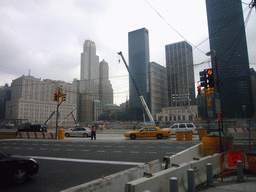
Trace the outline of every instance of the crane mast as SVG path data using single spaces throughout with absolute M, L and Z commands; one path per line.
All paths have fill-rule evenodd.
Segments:
M 130 76 L 135 87 L 139 95 L 139 97 L 146 112 L 152 124 L 155 124 L 152 114 L 151 114 L 149 109 L 146 103 L 144 98 L 136 84 L 132 76 L 128 66 L 122 54 L 122 52 L 118 52 L 118 53 L 121 57 L 128 71 L 129 75 Z

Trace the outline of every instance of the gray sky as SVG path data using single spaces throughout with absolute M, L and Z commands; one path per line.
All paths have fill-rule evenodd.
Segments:
M 165 66 L 165 45 L 181 41 L 186 40 L 193 45 L 197 45 L 208 38 L 208 32 L 205 0 L 176 1 L 178 0 L 163 0 L 159 1 L 153 0 L 68 0 L 0 0 L 1 21 L 0 30 L 0 63 L 1 67 L 0 74 L 0 87 L 6 83 L 11 84 L 12 80 L 24 75 L 28 75 L 30 69 L 30 75 L 39 78 L 44 79 L 63 80 L 70 83 L 75 78 L 80 79 L 80 55 L 83 50 L 83 42 L 88 39 L 94 41 L 96 45 L 97 54 L 100 58 L 101 62 L 104 58 L 109 64 L 110 78 L 114 91 L 114 103 L 119 104 L 125 101 L 128 96 L 128 74 L 123 62 L 119 63 L 119 57 L 116 52 L 122 51 L 127 63 L 128 61 L 128 32 L 144 27 L 149 30 L 150 61 L 154 61 Z M 250 66 L 256 68 L 256 37 L 255 32 L 256 14 L 255 10 L 253 10 L 246 29 Z M 209 41 L 207 40 L 197 48 L 201 50 L 193 49 L 194 65 L 209 59 L 205 54 L 209 49 Z M 195 79 L 198 80 L 199 72 L 211 65 L 207 64 L 195 66 Z M 243 9 L 245 9 L 252 0 L 243 0 Z M 250 11 L 243 12 L 245 20 Z M 183 37 L 173 30 L 170 26 L 180 33 Z M 158 15 L 155 10 L 160 14 L 163 18 Z

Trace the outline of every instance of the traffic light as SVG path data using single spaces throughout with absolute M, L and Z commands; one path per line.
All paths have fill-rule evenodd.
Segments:
M 205 96 L 211 95 L 210 94 L 210 89 L 209 88 L 205 88 Z
M 209 87 L 211 88 L 209 88 L 210 95 L 213 94 L 214 94 L 214 88 Z
M 54 92 L 54 99 L 52 100 L 57 101 L 59 100 L 59 95 L 57 91 L 55 94 Z
M 208 99 L 208 106 L 207 104 L 208 107 L 211 106 L 211 101 L 212 100 Z
M 198 95 L 202 96 L 200 95 L 202 95 L 201 92 L 201 86 L 199 86 L 201 85 L 197 86 L 198 91 Z
M 206 70 L 199 72 L 201 84 L 201 87 L 207 87 L 207 81 L 206 74 Z
M 208 84 L 210 88 L 214 87 L 214 81 L 213 70 L 211 69 L 207 69 L 207 77 L 208 83 L 206 84 Z
M 66 94 L 64 93 L 62 93 L 62 101 L 65 101 L 66 97 Z

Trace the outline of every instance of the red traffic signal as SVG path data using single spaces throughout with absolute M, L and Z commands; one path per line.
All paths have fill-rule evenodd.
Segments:
M 57 92 L 55 93 L 54 94 L 54 99 L 52 100 L 57 101 L 59 100 L 59 93 Z

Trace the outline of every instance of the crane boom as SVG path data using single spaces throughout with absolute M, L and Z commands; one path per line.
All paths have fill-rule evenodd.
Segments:
M 152 114 L 151 114 L 149 109 L 146 103 L 144 98 L 136 84 L 132 76 L 128 66 L 122 54 L 122 52 L 118 52 L 118 53 L 121 57 L 128 71 L 129 75 L 130 76 L 135 87 L 139 95 L 139 97 L 146 112 L 152 124 L 155 124 L 154 121 Z

